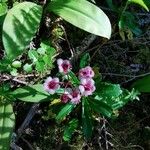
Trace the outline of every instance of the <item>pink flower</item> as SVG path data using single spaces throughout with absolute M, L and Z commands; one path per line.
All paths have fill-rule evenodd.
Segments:
M 95 84 L 93 79 L 89 78 L 82 78 L 81 81 L 81 86 L 80 84 L 79 89 L 82 95 L 85 96 L 92 95 L 92 94 L 95 90 L 95 85 L 93 84 Z
M 94 77 L 94 72 L 90 66 L 88 66 L 79 70 L 79 78 L 90 78 Z
M 77 104 L 81 101 L 81 97 L 80 92 L 78 89 L 76 89 L 72 91 L 71 96 L 72 96 L 71 101 L 73 104 Z
M 67 103 L 72 97 L 70 93 L 71 89 L 67 88 L 69 89 L 66 89 L 64 93 L 62 94 L 60 98 L 63 103 Z
M 69 72 L 72 66 L 69 60 L 58 59 L 57 62 L 59 70 L 59 72 L 66 74 Z
M 45 81 L 44 86 L 45 91 L 49 92 L 50 94 L 54 94 L 56 90 L 60 88 L 59 81 L 59 79 L 57 78 L 48 77 Z

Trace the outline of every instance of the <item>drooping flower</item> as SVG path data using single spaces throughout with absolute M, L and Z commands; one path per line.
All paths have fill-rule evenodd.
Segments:
M 57 62 L 59 70 L 59 72 L 66 74 L 69 72 L 72 66 L 69 60 L 58 59 Z
M 94 77 L 94 72 L 90 66 L 88 66 L 79 70 L 79 78 L 90 78 Z
M 72 96 L 71 101 L 73 104 L 77 104 L 81 101 L 81 97 L 80 92 L 78 89 L 76 89 L 72 91 L 71 96 Z
M 64 90 L 66 91 L 61 95 L 60 100 L 61 98 L 61 102 L 66 103 L 70 100 L 71 100 L 72 96 L 71 95 L 71 90 L 72 89 L 68 88 Z
M 60 88 L 59 82 L 59 78 L 55 78 L 49 77 L 45 80 L 44 87 L 45 91 L 46 91 L 51 94 L 54 94 L 56 90 Z
M 93 79 L 89 78 L 81 78 L 81 82 L 80 80 L 81 86 L 80 84 L 79 89 L 82 95 L 85 96 L 92 95 L 95 90 L 95 84 Z

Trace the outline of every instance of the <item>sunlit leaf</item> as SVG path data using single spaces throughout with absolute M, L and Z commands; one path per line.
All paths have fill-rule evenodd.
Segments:
M 30 2 L 24 2 L 18 4 L 8 11 L 8 12 L 5 18 L 3 26 L 3 36 L 2 34 L 4 49 L 5 47 L 6 54 L 10 59 L 14 59 L 24 51 L 30 43 L 31 39 L 32 40 L 36 33 L 40 23 L 42 12 L 42 7 L 37 5 L 37 4 Z
M 15 122 L 15 116 L 13 112 L 13 109 L 11 104 L 4 104 L 0 103 L 0 149 L 3 150 L 9 150 L 10 148 L 10 143 L 11 137 Z
M 38 85 L 25 86 L 21 88 L 19 88 L 12 92 L 13 96 L 18 99 L 26 102 L 37 102 L 46 101 L 50 101 L 51 95 L 45 91 L 42 84 L 36 84 Z
M 72 24 L 86 31 L 94 34 L 100 36 L 105 37 L 109 39 L 111 35 L 111 25 L 109 20 L 106 14 L 99 8 L 95 5 L 91 3 L 86 0 L 55 0 L 51 2 L 50 2 L 47 8 L 50 11 L 52 11 L 56 14 L 60 16 L 67 21 Z

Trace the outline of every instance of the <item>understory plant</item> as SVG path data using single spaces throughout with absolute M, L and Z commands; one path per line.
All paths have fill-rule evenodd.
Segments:
M 46 102 L 53 104 L 51 108 L 56 115 L 55 120 L 60 123 L 66 120 L 66 126 L 63 138 L 65 141 L 69 141 L 72 135 L 77 128 L 81 130 L 86 139 L 90 139 L 92 135 L 93 125 L 93 121 L 97 114 L 111 118 L 116 116 L 116 112 L 127 103 L 131 100 L 137 99 L 138 92 L 133 88 L 130 92 L 127 89 L 121 88 L 119 84 L 115 84 L 104 82 L 101 78 L 100 74 L 95 71 L 87 62 L 84 55 L 80 61 L 80 65 L 78 71 L 73 68 L 70 60 L 66 59 L 57 59 L 58 73 L 54 74 L 50 74 L 50 71 L 54 66 L 56 51 L 51 42 L 45 43 L 41 42 L 39 46 L 34 47 L 34 40 L 39 36 L 43 21 L 47 14 L 54 14 L 59 16 L 73 25 L 90 33 L 109 39 L 111 35 L 111 25 L 108 17 L 102 10 L 92 3 L 86 0 L 53 0 L 49 1 L 45 4 L 39 5 L 33 2 L 14 3 L 11 7 L 13 8 L 8 7 L 9 1 L 3 0 L 0 3 L 0 37 L 3 49 L 4 49 L 4 56 L 0 62 L 0 73 L 10 73 L 13 77 L 18 75 L 18 70 L 22 67 L 27 74 L 33 72 L 39 73 L 41 78 L 38 79 L 35 84 L 19 87 L 15 86 L 16 90 L 12 85 L 4 84 L 7 82 L 2 82 L 0 89 L 0 149 L 7 150 L 10 146 L 11 138 L 15 123 L 15 114 L 13 110 L 13 104 L 18 100 L 25 102 L 39 103 Z M 26 57 L 28 62 L 24 61 L 22 66 L 20 59 Z M 43 41 L 43 34 L 39 39 L 39 41 Z M 49 37 L 45 40 L 49 41 Z

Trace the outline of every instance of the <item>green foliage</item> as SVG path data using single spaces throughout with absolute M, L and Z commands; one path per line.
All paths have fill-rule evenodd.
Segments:
M 48 45 L 50 44 L 46 42 L 42 42 L 40 45 L 40 48 L 31 50 L 28 51 L 28 55 L 29 59 L 33 62 L 30 64 L 26 65 L 27 69 L 24 71 L 28 72 L 32 70 L 29 68 L 33 68 L 31 67 L 35 66 L 35 70 L 40 73 L 43 73 L 47 71 L 47 70 L 52 68 L 53 67 L 53 63 L 55 59 L 54 58 L 55 53 L 56 55 L 56 50 L 52 47 Z
M 7 4 L 4 2 L 0 2 L 0 16 L 2 16 L 7 13 Z
M 51 96 L 45 91 L 44 90 L 43 85 L 41 84 L 37 84 L 35 85 L 27 86 L 20 88 L 19 88 L 12 92 L 12 93 L 14 97 L 14 98 L 18 99 L 22 101 L 29 102 L 33 102 L 35 103 L 45 101 L 49 101 L 51 100 Z
M 80 68 L 84 68 L 84 67 L 89 65 L 90 60 L 90 56 L 89 53 L 87 53 L 83 55 L 80 60 Z
M 73 109 L 75 106 L 75 105 L 71 103 L 67 103 L 61 110 L 56 117 L 56 120 L 60 121 L 64 119 L 64 117 L 65 117 L 70 114 L 70 113 Z
M 137 95 L 139 95 L 139 92 L 133 89 L 132 90 L 130 93 L 128 90 L 121 89 L 120 86 L 121 85 L 117 85 L 108 83 L 103 83 L 100 85 L 98 85 L 102 87 L 100 88 L 99 86 L 99 88 L 96 92 L 96 97 L 94 98 L 105 103 L 113 110 L 117 110 L 117 109 L 121 108 L 131 100 L 135 100 L 135 99 L 139 100 L 138 99 Z
M 134 88 L 141 92 L 146 92 L 147 93 L 148 92 L 149 94 L 150 90 L 150 75 L 146 76 L 145 77 L 134 82 L 132 86 Z
M 71 119 L 73 120 L 69 121 L 68 125 L 65 127 L 63 137 L 64 141 L 70 141 L 71 137 L 75 130 L 78 126 L 78 120 L 76 119 Z
M 122 95 L 122 90 L 119 84 L 104 83 L 102 81 L 101 83 L 97 83 L 96 88 L 96 92 L 97 94 L 102 96 L 104 98 L 113 98 L 114 97 L 115 98 L 119 96 L 121 93 Z
M 12 105 L 8 103 L 4 104 L 6 103 L 2 103 L 0 100 L 0 149 L 3 150 L 8 150 L 10 148 L 11 134 L 12 134 L 15 122 L 15 114 L 14 116 Z
M 11 9 L 8 12 L 5 18 L 3 25 L 3 36 L 2 34 L 4 49 L 5 47 L 6 54 L 9 59 L 13 59 L 17 57 L 19 55 L 23 53 L 23 52 L 27 47 L 35 34 L 36 33 L 40 23 L 42 12 L 42 7 L 35 4 L 36 3 L 28 2 L 24 2 L 16 5 Z
M 129 3 L 134 3 L 139 5 L 145 9 L 145 10 L 149 11 L 149 9 L 145 3 L 145 1 L 143 0 L 128 0 Z
M 73 85 L 77 85 L 81 83 L 80 82 L 76 75 L 71 71 L 68 73 L 69 79 L 73 84 Z
M 89 102 L 90 105 L 89 105 L 91 108 L 92 109 L 96 112 L 108 117 L 111 117 L 113 109 L 112 111 L 112 108 L 110 106 L 102 101 L 101 101 L 94 99 L 90 99 Z
M 99 8 L 86 0 L 57 0 L 50 2 L 47 8 L 48 11 L 52 11 L 56 14 L 60 16 L 67 21 L 72 24 L 88 32 L 104 37 L 109 39 L 111 35 L 111 25 L 109 20 L 105 13 Z
M 82 127 L 83 133 L 86 139 L 89 139 L 92 135 L 92 127 L 93 129 L 92 120 L 92 113 L 91 113 L 88 101 L 88 99 L 84 98 L 82 101 Z

